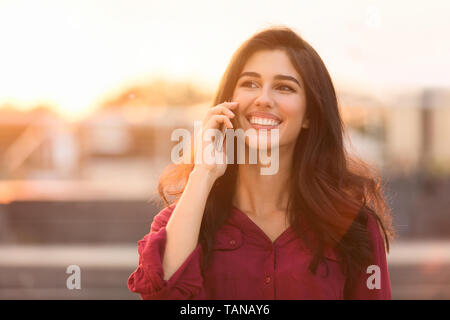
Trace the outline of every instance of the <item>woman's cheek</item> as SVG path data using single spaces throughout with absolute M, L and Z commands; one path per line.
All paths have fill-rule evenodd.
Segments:
M 236 88 L 233 93 L 233 100 L 241 98 L 244 96 L 245 96 L 245 92 L 239 88 Z
M 299 108 L 298 104 L 296 105 L 284 105 L 282 110 L 280 110 L 282 115 L 285 120 L 285 127 L 280 137 L 280 143 L 282 144 L 289 143 L 296 140 L 301 130 L 301 126 L 304 114 L 304 111 Z
M 246 105 L 252 101 L 252 99 L 254 99 L 253 95 L 240 91 L 239 91 L 233 95 L 233 97 L 232 101 L 240 102 L 239 103 L 240 107 Z
M 303 99 L 297 96 L 298 97 L 287 98 L 282 101 L 280 101 L 279 105 L 282 112 L 289 116 L 296 117 L 301 114 L 304 113 L 305 107 L 305 103 Z

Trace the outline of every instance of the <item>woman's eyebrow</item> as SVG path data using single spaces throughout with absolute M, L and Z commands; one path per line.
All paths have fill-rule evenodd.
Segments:
M 274 78 L 276 80 L 285 80 L 294 82 L 300 87 L 302 87 L 299 82 L 296 78 L 291 76 L 278 74 L 279 75 L 275 75 Z M 255 72 L 244 72 L 239 75 L 238 80 L 242 77 L 244 76 L 248 76 L 252 77 L 261 78 L 261 75 Z

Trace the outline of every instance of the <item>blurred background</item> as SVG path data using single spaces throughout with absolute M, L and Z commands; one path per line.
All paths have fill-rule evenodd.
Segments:
M 444 39 L 450 30 L 449 5 L 446 1 L 245 1 L 71 1 L 2 1 L 0 5 L 0 185 L 0 299 L 139 299 L 138 295 L 127 291 L 127 278 L 138 264 L 137 241 L 148 233 L 154 216 L 159 210 L 155 189 L 161 170 L 170 163 L 171 133 L 175 128 L 193 129 L 193 121 L 202 119 L 232 54 L 243 41 L 262 28 L 279 24 L 291 27 L 306 39 L 321 55 L 331 74 L 338 92 L 341 110 L 348 132 L 347 147 L 378 168 L 382 174 L 398 237 L 392 245 L 388 260 L 394 299 L 450 299 L 450 66 L 449 61 L 450 43 Z M 73 264 L 81 267 L 81 289 L 68 290 L 66 268 Z

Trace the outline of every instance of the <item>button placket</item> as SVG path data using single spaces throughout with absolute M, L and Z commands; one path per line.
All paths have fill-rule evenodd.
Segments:
M 267 251 L 267 258 L 264 265 L 264 272 L 262 276 L 262 282 L 264 287 L 265 297 L 265 298 L 270 299 L 274 299 L 275 297 L 275 286 L 274 282 L 275 266 L 275 247 L 271 244 L 266 247 Z

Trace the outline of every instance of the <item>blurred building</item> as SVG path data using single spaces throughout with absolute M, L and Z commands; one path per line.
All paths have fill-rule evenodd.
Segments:
M 46 178 L 71 178 L 76 175 L 78 164 L 78 142 L 70 127 L 55 113 L 45 108 L 35 109 L 29 112 L 21 111 L 10 108 L 0 109 L 0 152 L 2 165 L 0 171 L 1 179 L 23 179 Z
M 101 109 L 80 124 L 79 138 L 83 147 L 83 154 L 88 157 L 146 157 L 150 159 L 165 161 L 170 161 L 171 148 L 177 143 L 171 141 L 171 133 L 178 128 L 193 129 L 194 120 L 201 120 L 208 107 L 207 103 L 198 105 L 178 107 L 137 106 L 109 109 Z
M 344 121 L 349 129 L 352 144 L 361 156 L 366 160 L 379 166 L 384 171 L 394 174 L 412 174 L 416 172 L 425 170 L 431 174 L 446 175 L 450 174 L 450 90 L 436 89 L 425 89 L 425 90 L 397 93 L 384 97 L 382 101 L 372 97 L 342 94 L 342 113 Z
M 422 169 L 426 169 L 432 173 L 441 174 L 450 174 L 450 90 L 427 89 L 421 92 L 398 95 L 392 98 L 388 114 L 386 128 L 386 153 L 388 156 L 391 167 L 395 170 L 405 171 L 409 173 Z

